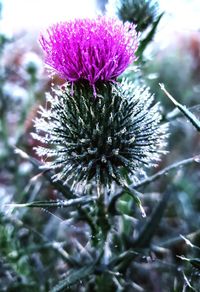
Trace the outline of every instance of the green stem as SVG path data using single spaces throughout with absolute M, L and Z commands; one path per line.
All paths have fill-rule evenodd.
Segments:
M 107 238 L 107 235 L 110 229 L 110 225 L 108 215 L 107 208 L 105 204 L 105 195 L 102 188 L 100 186 L 98 193 L 99 191 L 97 202 L 96 200 L 97 206 L 97 222 L 96 222 L 100 230 L 99 239 L 103 244 L 103 246 Z
M 79 198 L 78 198 L 67 200 L 61 200 L 43 201 L 37 201 L 26 203 L 22 203 L 16 204 L 18 203 L 5 204 L 5 206 L 7 206 L 15 208 L 26 207 L 37 208 L 56 207 L 60 207 L 65 208 L 79 205 L 84 205 L 89 203 L 93 201 L 97 197 L 83 197 Z
M 198 155 L 182 160 L 170 165 L 163 169 L 159 171 L 153 175 L 142 180 L 138 183 L 131 186 L 133 188 L 138 188 L 142 186 L 145 186 L 149 184 L 158 179 L 166 174 L 168 174 L 168 172 L 178 168 L 189 164 L 194 162 L 199 163 L 200 155 Z
M 161 88 L 166 95 L 172 102 L 176 107 L 177 108 L 185 115 L 192 124 L 197 130 L 198 131 L 200 131 L 200 120 L 197 119 L 196 116 L 187 109 L 186 106 L 183 105 L 178 102 L 165 88 L 164 84 L 159 84 Z

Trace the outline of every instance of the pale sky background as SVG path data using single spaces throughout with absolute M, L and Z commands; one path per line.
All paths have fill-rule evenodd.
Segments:
M 9 34 L 17 31 L 20 29 L 24 29 L 28 30 L 32 29 L 36 29 L 47 26 L 48 24 L 56 22 L 60 20 L 64 20 L 75 17 L 90 17 L 95 14 L 95 0 L 32 0 L 3 0 L 3 26 Z
M 40 29 L 45 27 L 60 20 L 64 20 L 75 17 L 91 17 L 95 15 L 96 11 L 96 0 L 24 0 L 3 0 L 3 19 L 1 22 L 1 29 L 7 33 L 12 35 L 14 33 L 22 29 L 27 31 Z M 185 31 L 200 29 L 200 0 L 159 0 L 161 11 L 166 11 L 166 14 L 162 21 L 159 28 L 164 34 L 174 30 Z

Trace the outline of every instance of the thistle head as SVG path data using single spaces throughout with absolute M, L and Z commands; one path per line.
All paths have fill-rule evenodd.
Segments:
M 136 29 L 139 33 L 143 31 L 150 25 L 155 21 L 158 13 L 158 4 L 156 0 L 121 0 L 120 3 L 121 3 L 120 7 L 118 11 L 119 18 L 124 21 L 127 21 L 136 25 Z
M 47 100 L 50 106 L 49 109 L 41 108 L 40 112 L 41 116 L 35 120 L 35 126 L 37 134 L 33 134 L 33 137 L 44 143 L 44 147 L 38 146 L 36 149 L 38 155 L 48 160 L 45 167 L 54 169 L 56 173 L 53 178 L 56 180 L 62 180 L 66 183 L 73 181 L 75 185 L 84 184 L 88 185 L 92 182 L 100 183 L 105 186 L 109 186 L 114 181 L 123 182 L 123 173 L 132 174 L 133 181 L 137 181 L 138 177 L 145 168 L 155 165 L 159 160 L 161 154 L 165 152 L 163 149 L 166 143 L 167 130 L 167 126 L 160 124 L 161 119 L 158 104 L 152 105 L 153 97 L 149 92 L 148 88 L 142 87 L 138 87 L 131 83 L 123 82 L 119 84 L 104 83 L 97 86 L 97 97 L 94 101 L 92 90 L 88 91 L 84 85 L 80 83 L 75 85 L 73 96 L 69 87 L 55 90 L 54 96 L 47 94 Z
M 128 23 L 124 24 L 119 20 L 101 16 L 96 19 L 77 19 L 59 23 L 53 25 L 47 30 L 46 34 L 41 34 L 39 41 L 45 53 L 45 61 L 52 71 L 57 73 L 66 81 L 73 83 L 83 80 L 87 80 L 91 86 L 95 87 L 95 84 L 99 81 L 113 81 L 136 59 L 135 54 L 138 45 L 137 36 L 134 26 Z

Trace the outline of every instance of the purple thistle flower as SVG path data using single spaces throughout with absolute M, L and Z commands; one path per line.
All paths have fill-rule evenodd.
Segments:
M 73 83 L 79 80 L 85 80 L 89 81 L 89 84 L 95 88 L 95 83 L 100 80 L 103 81 L 113 81 L 136 59 L 135 52 L 138 46 L 137 34 L 133 25 L 127 23 L 123 24 L 119 19 L 111 19 L 107 17 L 99 17 L 96 19 L 78 19 L 65 22 L 61 22 L 53 25 L 47 30 L 47 34 L 41 34 L 39 41 L 45 53 L 45 61 L 53 70 L 59 74 L 61 78 Z

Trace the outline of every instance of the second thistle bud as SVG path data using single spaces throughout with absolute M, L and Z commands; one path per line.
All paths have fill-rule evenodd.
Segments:
M 155 21 L 158 13 L 158 5 L 157 1 L 153 0 L 121 0 L 121 4 L 119 9 L 118 12 L 119 18 L 125 22 L 127 21 L 136 25 L 136 29 L 139 33 L 143 31 L 150 25 Z

